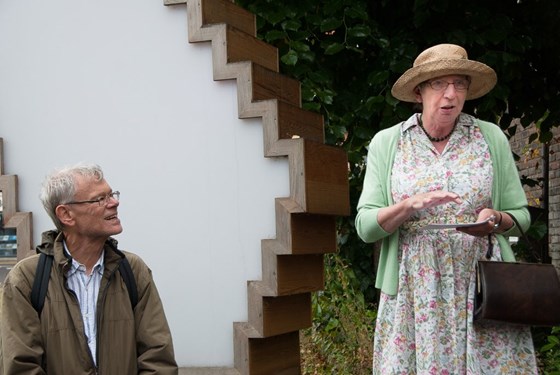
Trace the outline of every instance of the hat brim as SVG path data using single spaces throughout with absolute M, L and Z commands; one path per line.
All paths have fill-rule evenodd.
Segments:
M 468 75 L 471 79 L 471 83 L 466 98 L 468 100 L 479 98 L 489 92 L 495 85 L 497 81 L 497 76 L 494 70 L 485 64 L 473 60 L 445 59 L 430 62 L 408 69 L 395 83 L 392 88 L 391 92 L 394 97 L 402 101 L 409 102 L 417 102 L 414 90 L 419 84 L 428 80 L 439 77 L 449 75 Z

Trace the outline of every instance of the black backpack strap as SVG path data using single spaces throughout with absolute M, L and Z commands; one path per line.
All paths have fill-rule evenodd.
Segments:
M 41 253 L 38 262 L 34 281 L 31 293 L 31 302 L 34 308 L 40 316 L 42 311 L 48 288 L 49 281 L 53 260 L 53 256 L 50 256 L 44 253 Z
M 42 311 L 47 292 L 53 260 L 54 257 L 41 252 L 38 262 L 31 293 L 31 304 L 40 316 Z M 134 309 L 138 302 L 138 295 L 136 282 L 129 262 L 124 256 L 119 264 L 119 271 L 128 291 L 132 309 Z
M 128 290 L 130 300 L 133 311 L 138 302 L 138 295 L 136 282 L 129 261 L 124 256 L 119 264 L 119 271 L 123 280 L 125 283 Z

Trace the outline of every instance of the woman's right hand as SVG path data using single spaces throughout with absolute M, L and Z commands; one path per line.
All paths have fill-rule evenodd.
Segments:
M 401 224 L 407 220 L 417 211 L 445 204 L 452 202 L 460 204 L 461 202 L 460 196 L 455 193 L 442 190 L 418 194 L 408 198 L 394 205 L 380 209 L 377 217 L 379 225 L 386 231 L 391 233 L 397 229 Z
M 441 190 L 437 191 L 419 194 L 413 196 L 408 199 L 411 209 L 412 209 L 410 215 L 419 210 L 425 209 L 433 207 L 452 202 L 457 203 L 461 203 L 460 197 L 455 193 L 447 191 Z

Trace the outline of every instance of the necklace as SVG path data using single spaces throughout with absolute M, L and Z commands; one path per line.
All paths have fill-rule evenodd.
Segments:
M 422 119 L 419 115 L 418 120 L 419 125 L 428 138 L 431 142 L 441 142 L 448 139 L 451 136 L 455 129 L 458 121 L 456 120 L 453 127 L 450 132 L 446 135 L 442 137 L 432 137 L 423 126 Z

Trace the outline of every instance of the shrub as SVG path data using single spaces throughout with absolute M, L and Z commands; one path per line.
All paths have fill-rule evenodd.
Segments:
M 301 333 L 302 367 L 305 374 L 315 375 L 326 374 L 351 375 L 372 374 L 372 345 L 374 325 L 376 313 L 375 306 L 366 303 L 364 296 L 359 287 L 360 282 L 356 277 L 352 268 L 338 253 L 325 256 L 326 267 L 325 276 L 325 290 L 314 294 L 312 298 L 313 304 L 313 326 Z
M 560 375 L 560 326 L 551 328 L 547 327 L 532 328 L 533 338 L 539 362 L 539 373 L 549 375 Z

